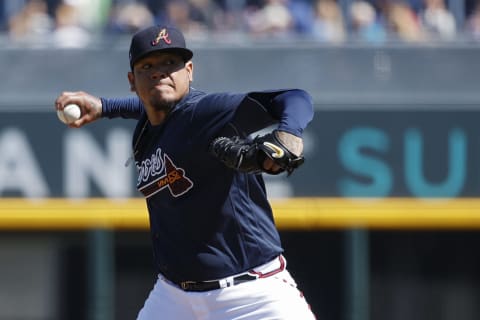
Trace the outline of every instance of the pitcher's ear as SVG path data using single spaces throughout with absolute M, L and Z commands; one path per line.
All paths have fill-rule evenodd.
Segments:
M 185 69 L 187 70 L 188 76 L 190 82 L 193 82 L 193 63 L 190 59 L 190 61 L 187 61 L 185 65 Z
M 135 80 L 134 76 L 132 72 L 128 72 L 128 79 L 130 86 L 130 90 L 133 92 L 137 91 L 136 90 L 135 85 L 135 81 L 133 80 Z

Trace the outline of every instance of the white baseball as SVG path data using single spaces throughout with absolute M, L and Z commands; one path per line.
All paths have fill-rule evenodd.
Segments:
M 57 110 L 57 115 L 60 120 L 66 124 L 69 124 L 77 120 L 81 117 L 81 110 L 79 106 L 75 104 L 69 104 L 64 107 L 63 111 L 61 110 Z

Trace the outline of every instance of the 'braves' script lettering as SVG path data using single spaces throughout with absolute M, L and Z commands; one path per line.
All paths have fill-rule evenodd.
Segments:
M 139 175 L 138 174 L 137 186 L 140 185 L 142 181 L 144 182 L 148 181 L 150 177 L 154 177 L 163 173 L 165 168 L 165 166 L 162 155 L 161 149 L 157 148 L 156 152 L 150 156 L 151 157 L 144 160 L 140 163 L 137 162 L 137 167 Z

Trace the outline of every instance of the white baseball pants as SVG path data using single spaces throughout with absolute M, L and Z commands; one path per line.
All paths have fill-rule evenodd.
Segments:
M 137 320 L 271 320 L 314 320 L 315 318 L 309 306 L 287 269 L 271 276 L 262 278 L 221 289 L 202 292 L 190 292 L 184 291 L 161 276 L 157 280 L 144 305 L 138 316 Z

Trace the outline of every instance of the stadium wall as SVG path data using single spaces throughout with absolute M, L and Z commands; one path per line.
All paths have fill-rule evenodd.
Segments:
M 474 46 L 440 46 L 416 47 L 396 45 L 381 47 L 349 46 L 320 46 L 307 43 L 276 45 L 248 43 L 242 45 L 196 47 L 194 86 L 207 91 L 242 91 L 286 87 L 303 87 L 314 96 L 316 112 L 314 121 L 305 133 L 307 163 L 291 177 L 267 177 L 267 183 L 291 269 L 320 319 L 474 319 L 479 314 L 480 258 L 476 251 L 479 244 L 480 190 L 480 134 L 476 119 L 480 111 L 478 48 Z M 0 66 L 6 76 L 0 87 L 0 294 L 0 319 L 100 319 L 133 319 L 153 282 L 145 206 L 134 189 L 135 171 L 123 165 L 130 154 L 130 136 L 134 123 L 120 120 L 103 121 L 79 130 L 71 130 L 59 123 L 53 110 L 53 102 L 60 91 L 81 90 L 104 96 L 128 96 L 126 41 L 105 43 L 95 49 L 69 50 L 5 48 L 0 51 Z M 99 284 L 112 291 L 102 299 Z

